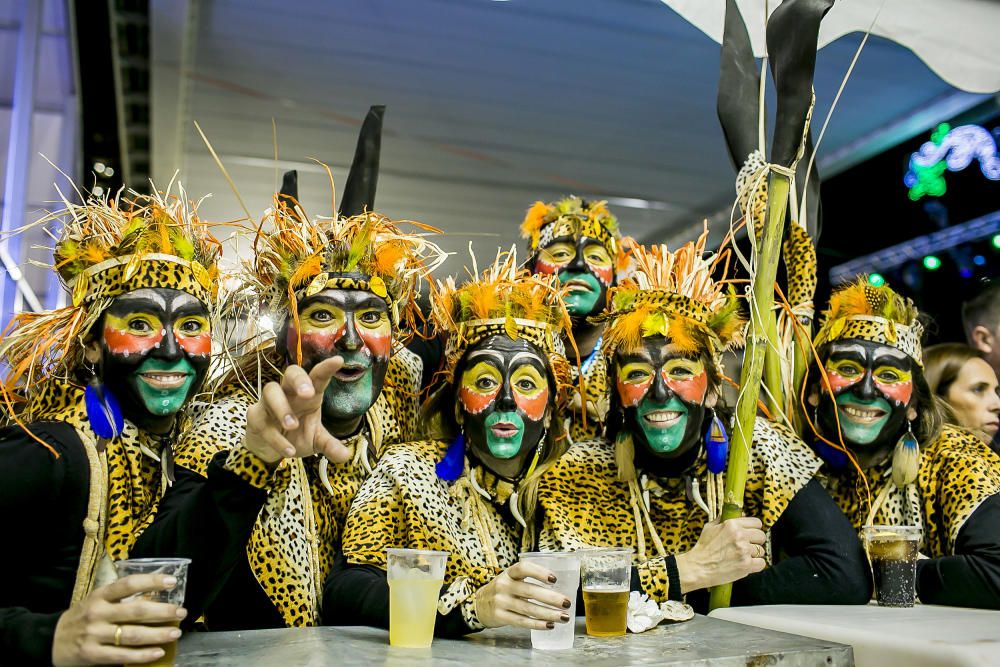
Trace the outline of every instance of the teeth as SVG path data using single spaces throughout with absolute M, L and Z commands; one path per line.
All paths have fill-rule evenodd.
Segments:
M 656 411 L 644 415 L 644 419 L 651 423 L 660 424 L 665 424 L 677 421 L 679 420 L 683 413 L 675 411 Z
M 883 410 L 879 409 L 864 409 L 848 406 L 844 406 L 841 408 L 843 412 L 849 416 L 859 419 L 868 420 L 874 420 L 880 418 L 885 414 Z

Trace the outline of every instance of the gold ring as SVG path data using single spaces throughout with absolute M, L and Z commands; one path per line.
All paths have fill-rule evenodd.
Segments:
M 759 555 L 756 557 L 760 558 L 763 558 L 766 554 L 766 549 L 762 546 L 764 545 L 756 545 Z
M 123 627 L 121 625 L 117 625 L 114 637 L 114 644 L 117 648 L 121 646 L 121 636 L 123 631 Z

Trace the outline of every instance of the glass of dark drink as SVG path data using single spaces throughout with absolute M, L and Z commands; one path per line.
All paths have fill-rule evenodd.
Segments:
M 873 572 L 877 605 L 888 607 L 913 607 L 915 600 L 916 565 L 922 532 L 919 526 L 868 525 L 863 528 L 864 540 Z

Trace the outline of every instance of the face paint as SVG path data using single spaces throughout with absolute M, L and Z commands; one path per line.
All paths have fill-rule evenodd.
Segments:
M 906 427 L 906 412 L 913 399 L 912 361 L 895 347 L 859 340 L 834 342 L 828 349 L 824 365 L 834 394 L 832 399 L 826 391 L 821 392 L 819 415 L 820 430 L 826 438 L 836 438 L 838 416 L 845 443 L 856 446 L 879 447 L 896 441 Z
M 544 434 L 547 413 L 551 406 L 546 361 L 533 346 L 523 339 L 515 341 L 505 336 L 494 336 L 471 348 L 464 359 L 467 369 L 462 373 L 458 394 L 460 415 L 470 452 L 495 474 L 507 479 L 515 479 L 524 472 Z
M 534 271 L 538 273 L 559 275 L 560 284 L 573 288 L 565 297 L 565 304 L 571 316 L 582 317 L 595 313 L 604 307 L 608 288 L 613 284 L 614 275 L 612 259 L 606 248 L 594 239 L 587 237 L 558 237 L 540 249 L 534 263 Z
M 121 295 L 115 299 L 104 314 L 101 335 L 101 357 L 99 371 L 104 383 L 120 402 L 125 417 L 144 430 L 159 433 L 170 431 L 175 415 L 198 389 L 207 373 L 211 349 L 211 336 L 207 307 L 189 293 L 165 288 L 147 288 Z
M 651 336 L 643 339 L 643 348 L 632 352 L 621 351 L 617 354 L 615 367 L 617 396 L 623 410 L 626 428 L 632 436 L 635 443 L 656 459 L 670 459 L 685 453 L 700 442 L 708 387 L 708 375 L 703 361 L 682 356 L 663 336 Z
M 335 436 L 348 436 L 357 431 L 361 419 L 374 403 L 381 392 L 391 353 L 392 329 L 387 303 L 369 291 L 329 289 L 299 302 L 299 329 L 289 318 L 284 337 L 286 354 L 290 364 L 295 362 L 299 342 L 302 350 L 302 365 L 307 371 L 323 360 L 340 355 L 344 360 L 344 367 L 334 375 L 324 395 L 323 422 Z

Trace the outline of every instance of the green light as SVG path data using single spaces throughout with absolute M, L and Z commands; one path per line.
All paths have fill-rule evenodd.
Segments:
M 871 273 L 868 278 L 868 282 L 873 286 L 878 287 L 885 285 L 885 278 L 881 274 L 877 273 Z
M 941 266 L 941 260 L 937 257 L 933 255 L 928 255 L 923 258 L 923 264 L 926 269 L 931 271 L 936 270 Z
M 992 245 L 996 248 L 1000 248 L 1000 234 L 999 234 L 992 236 Z

